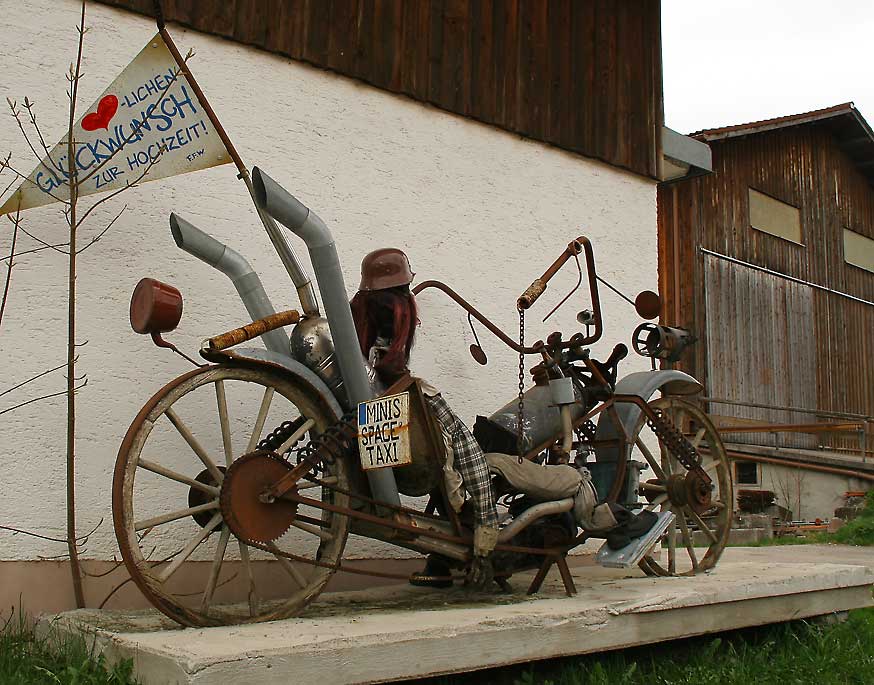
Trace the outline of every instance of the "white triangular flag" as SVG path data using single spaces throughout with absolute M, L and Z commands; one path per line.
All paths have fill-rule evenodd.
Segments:
M 75 154 L 80 196 L 118 189 L 135 182 L 140 183 L 229 163 L 232 159 L 185 76 L 180 70 L 159 32 L 104 92 L 74 127 Z M 65 140 L 58 144 L 0 208 L 0 215 L 69 199 L 68 147 Z

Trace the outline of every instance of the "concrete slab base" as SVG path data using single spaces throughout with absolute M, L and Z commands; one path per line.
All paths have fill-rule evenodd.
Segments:
M 572 569 L 579 594 L 572 598 L 565 597 L 558 577 L 551 574 L 537 597 L 524 596 L 527 578 L 513 577 L 513 594 L 471 594 L 459 589 L 439 591 L 402 585 L 325 595 L 300 618 L 248 626 L 182 630 L 154 611 L 129 612 L 82 610 L 64 613 L 52 619 L 60 629 L 89 633 L 110 660 L 133 658 L 137 675 L 145 685 L 172 683 L 333 683 L 375 683 L 474 670 L 522 662 L 617 649 L 703 634 L 827 614 L 873 605 L 874 553 L 867 558 L 852 555 L 842 564 L 841 553 L 812 546 L 764 556 L 765 550 L 729 550 L 714 572 L 693 578 L 647 578 L 637 571 L 615 571 L 579 564 Z

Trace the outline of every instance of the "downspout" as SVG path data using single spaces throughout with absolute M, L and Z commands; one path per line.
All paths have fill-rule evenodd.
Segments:
M 276 313 L 257 274 L 243 256 L 194 226 L 174 213 L 170 214 L 170 224 L 172 235 L 178 247 L 217 269 L 229 277 L 253 321 Z M 261 335 L 267 349 L 285 356 L 290 356 L 288 337 L 280 328 Z
M 335 349 L 335 353 L 351 405 L 372 399 L 372 391 L 360 349 L 339 260 L 331 233 L 320 218 L 258 168 L 254 167 L 252 174 L 256 202 L 260 208 L 304 240 L 308 248 Z M 388 468 L 366 470 L 372 495 L 376 499 L 392 505 L 400 504 L 394 473 Z

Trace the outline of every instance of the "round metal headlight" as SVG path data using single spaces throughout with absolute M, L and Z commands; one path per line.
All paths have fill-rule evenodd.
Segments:
M 132 329 L 136 332 L 142 334 L 151 334 L 167 332 L 175 329 L 181 318 L 183 307 L 183 299 L 179 290 L 168 284 L 149 278 L 142 278 L 134 289 L 130 305 L 130 321 Z

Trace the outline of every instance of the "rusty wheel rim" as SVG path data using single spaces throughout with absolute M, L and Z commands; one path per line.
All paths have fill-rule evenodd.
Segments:
M 700 479 L 692 472 L 687 471 L 659 440 L 658 452 L 645 447 L 641 449 L 656 477 L 651 480 L 660 484 L 646 484 L 648 503 L 645 508 L 651 511 L 673 511 L 676 520 L 663 537 L 660 560 L 649 554 L 639 565 L 646 575 L 671 576 L 690 576 L 710 570 L 716 565 L 727 543 L 731 527 L 733 503 L 733 491 L 727 454 L 718 432 L 704 412 L 695 405 L 679 398 L 667 397 L 650 402 L 651 407 L 661 410 L 699 451 L 702 458 L 702 466 L 712 481 L 712 490 L 705 492 Z M 648 431 L 642 419 L 638 436 L 644 438 L 640 431 Z
M 135 583 L 156 608 L 181 624 L 196 626 L 221 625 L 273 620 L 297 614 L 318 596 L 334 571 L 328 568 L 296 564 L 277 554 L 256 549 L 235 538 L 223 517 L 219 500 L 220 487 L 211 484 L 223 480 L 223 471 L 254 446 L 260 438 L 296 412 L 307 418 L 305 435 L 322 431 L 336 418 L 304 382 L 268 370 L 220 364 L 195 370 L 172 381 L 149 400 L 131 425 L 118 453 L 113 484 L 113 515 L 116 534 L 124 562 Z M 295 528 L 274 543 L 276 550 L 339 564 L 350 525 L 348 517 L 315 510 L 306 529 Z M 349 488 L 347 465 L 339 459 L 320 476 L 341 488 Z M 309 492 L 341 506 L 348 506 L 348 497 L 318 487 Z M 193 508 L 189 506 L 190 488 L 198 488 L 206 501 Z M 194 412 L 195 401 L 212 405 L 212 414 Z M 212 473 L 212 479 L 198 478 L 204 468 Z

